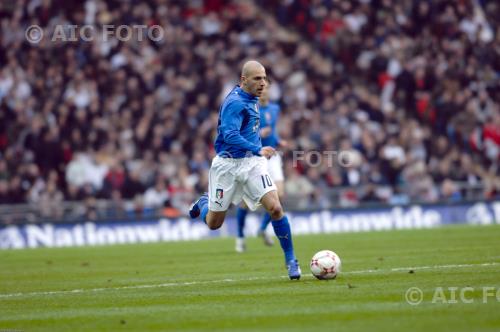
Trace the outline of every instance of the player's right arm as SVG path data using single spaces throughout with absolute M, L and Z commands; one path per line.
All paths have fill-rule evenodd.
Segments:
M 243 115 L 244 105 L 237 101 L 231 101 L 221 110 L 221 121 L 220 130 L 223 136 L 225 143 L 231 145 L 235 146 L 245 151 L 251 151 L 255 155 L 261 155 L 261 146 L 253 143 L 247 140 L 241 135 L 240 130 L 243 120 Z
M 260 149 L 260 155 L 266 157 L 267 159 L 271 158 L 275 153 L 276 155 L 276 151 L 273 147 L 269 146 L 265 146 Z

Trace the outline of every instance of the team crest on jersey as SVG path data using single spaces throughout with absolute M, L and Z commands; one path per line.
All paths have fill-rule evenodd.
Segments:
M 222 199 L 223 197 L 223 189 L 216 189 L 216 198 L 218 199 Z

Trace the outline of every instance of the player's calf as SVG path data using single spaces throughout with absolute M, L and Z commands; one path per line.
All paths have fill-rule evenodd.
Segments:
M 261 201 L 265 208 L 270 214 L 272 219 L 272 223 L 275 233 L 279 240 L 285 257 L 285 262 L 286 262 L 290 279 L 299 279 L 301 274 L 300 267 L 296 259 L 294 252 L 291 229 L 287 217 L 284 213 L 280 203 L 276 192 L 274 191 L 265 194 Z

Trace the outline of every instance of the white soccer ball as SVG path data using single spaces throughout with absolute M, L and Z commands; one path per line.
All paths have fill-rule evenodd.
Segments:
M 320 280 L 324 280 L 335 279 L 340 271 L 341 267 L 341 261 L 339 257 L 335 252 L 328 250 L 323 250 L 316 253 L 312 258 L 310 264 L 311 271 L 314 276 Z

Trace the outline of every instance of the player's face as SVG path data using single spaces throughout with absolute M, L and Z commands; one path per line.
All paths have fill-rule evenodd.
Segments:
M 264 68 L 258 68 L 249 74 L 248 77 L 242 76 L 242 84 L 245 90 L 249 93 L 255 96 L 260 97 L 264 90 L 267 85 L 267 78 L 266 73 Z

